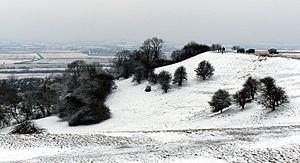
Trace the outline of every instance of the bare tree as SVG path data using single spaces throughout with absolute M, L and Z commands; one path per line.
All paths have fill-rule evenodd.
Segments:
M 77 79 L 82 75 L 82 73 L 86 72 L 86 62 L 82 60 L 77 60 L 67 65 L 68 69 L 67 67 L 67 71 L 71 73 L 71 77 L 72 76 Z
M 241 46 L 233 46 L 231 49 L 235 51 L 241 48 L 239 47 Z
M 170 81 L 171 83 L 172 76 L 169 72 L 165 71 L 163 71 L 159 73 L 158 76 L 158 81 L 161 86 L 161 87 L 164 91 L 166 94 L 167 92 L 170 88 Z
M 252 100 L 255 98 L 255 94 L 257 94 L 257 92 L 259 85 L 259 81 L 254 78 L 253 78 L 250 76 L 243 85 L 250 93 Z
M 272 111 L 274 111 L 276 107 L 277 107 L 284 104 L 289 102 L 288 97 L 286 94 L 286 93 L 283 88 L 276 86 L 274 78 L 267 76 L 269 77 L 267 77 L 260 79 L 260 81 L 262 84 L 261 89 L 260 87 L 261 95 L 261 96 L 258 102 L 267 108 L 272 108 Z
M 211 49 L 212 51 L 216 51 L 221 52 L 222 48 L 222 45 L 220 44 L 212 44 Z
M 199 63 L 197 69 L 196 67 L 195 71 L 197 75 L 197 76 L 202 77 L 203 81 L 204 80 L 210 77 L 214 74 L 215 69 L 214 68 L 209 62 L 204 60 L 205 61 L 203 61 Z
M 250 90 L 249 92 L 248 88 L 244 87 L 243 89 L 237 92 L 233 95 L 233 99 L 235 103 L 236 103 L 242 107 L 243 110 L 244 108 L 246 103 L 251 101 L 249 100 L 251 96 L 250 94 Z
M 216 112 L 220 111 L 222 114 L 223 109 L 229 107 L 231 105 L 231 101 L 229 93 L 225 90 L 220 89 L 216 92 L 215 92 L 210 102 L 209 101 L 209 105 L 213 107 L 213 108 L 212 112 Z
M 187 76 L 186 69 L 184 66 L 181 66 L 177 68 L 174 74 L 173 83 L 174 84 L 178 84 L 178 86 L 181 86 L 183 82 L 187 80 Z
M 164 42 L 162 39 L 155 37 L 153 37 L 153 38 L 145 40 L 141 47 L 140 48 L 143 52 L 144 55 L 146 55 L 147 59 L 150 62 L 148 63 L 152 63 L 155 59 L 159 59 L 161 57 L 162 53 L 162 49 Z
M 143 71 L 144 71 L 142 67 L 137 67 L 135 71 L 134 78 L 133 76 L 133 81 L 135 81 L 139 84 L 140 84 L 144 77 Z
M 129 77 L 128 70 L 127 71 L 128 67 L 127 64 L 128 64 L 131 53 L 132 52 L 128 50 L 124 50 L 122 51 L 117 53 L 115 58 L 114 61 L 114 67 L 119 75 L 125 77 L 125 78 Z
M 261 89 L 260 87 L 261 92 L 263 92 L 265 94 L 270 94 L 274 86 L 275 87 L 276 87 L 275 83 L 275 79 L 271 77 L 267 76 L 269 77 L 265 77 L 261 79 L 260 80 L 261 84 L 262 83 Z
M 173 62 L 177 62 L 180 61 L 181 57 L 182 53 L 183 54 L 182 50 L 176 50 L 172 52 L 171 57 L 171 58 Z

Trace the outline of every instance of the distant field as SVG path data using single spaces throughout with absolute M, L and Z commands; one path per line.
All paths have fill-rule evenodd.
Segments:
M 54 73 L 55 74 L 60 73 L 66 68 L 68 64 L 76 60 L 83 60 L 89 63 L 100 63 L 108 67 L 112 63 L 113 56 L 90 56 L 86 54 L 78 52 L 48 52 L 46 53 L 35 53 L 13 54 L 0 54 L 0 78 L 6 78 L 9 76 L 14 75 L 19 78 L 34 77 L 45 77 L 50 75 Z
M 2 60 L 13 60 L 26 59 L 30 60 L 38 58 L 38 55 L 35 53 L 26 53 L 22 54 L 0 54 L 1 61 Z
M 279 53 L 277 54 L 269 54 L 269 52 L 265 50 L 266 51 L 262 51 L 260 50 L 256 52 L 256 55 L 261 56 L 276 57 L 283 57 L 287 58 L 300 59 L 300 51 L 279 51 Z

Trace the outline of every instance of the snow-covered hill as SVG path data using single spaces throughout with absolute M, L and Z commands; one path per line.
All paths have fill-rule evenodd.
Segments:
M 14 135 L 0 134 L 0 161 L 45 162 L 267 162 L 299 162 L 300 126 L 299 112 L 300 104 L 300 61 L 295 59 L 277 58 L 260 58 L 256 56 L 230 53 L 222 54 L 208 52 L 179 63 L 157 69 L 156 73 L 165 70 L 174 73 L 175 69 L 182 65 L 186 67 L 188 72 L 188 81 L 181 89 L 174 85 L 168 93 L 163 93 L 158 85 L 152 85 L 152 92 L 147 93 L 143 90 L 149 83 L 145 82 L 139 85 L 132 83 L 130 79 L 117 81 L 118 88 L 108 98 L 106 104 L 111 108 L 112 118 L 99 124 L 87 126 L 69 127 L 66 122 L 60 122 L 58 118 L 54 116 L 34 121 L 37 125 L 47 129 L 50 134 L 32 135 Z M 211 109 L 208 104 L 214 92 L 219 89 L 225 89 L 232 93 L 240 89 L 246 78 L 251 75 L 257 78 L 271 76 L 277 79 L 277 84 L 285 88 L 290 98 L 290 103 L 272 112 L 268 109 L 263 108 L 255 102 L 246 105 L 245 111 L 233 105 L 221 113 L 210 113 Z M 202 60 L 209 60 L 216 69 L 214 77 L 205 81 L 196 78 L 194 70 Z M 1 129 L 0 133 L 8 133 L 11 128 Z
M 122 131 L 145 130 L 183 129 L 216 128 L 222 128 L 285 125 L 300 124 L 299 114 L 300 100 L 300 60 L 281 58 L 261 58 L 256 56 L 231 53 L 222 54 L 218 53 L 207 52 L 196 56 L 182 62 L 156 69 L 156 73 L 166 69 L 173 74 L 176 68 L 182 65 L 186 67 L 188 74 L 188 81 L 180 88 L 174 85 L 168 93 L 163 93 L 158 85 L 152 85 L 152 92 L 146 93 L 144 90 L 149 83 L 145 82 L 139 85 L 132 83 L 132 79 L 123 80 L 117 81 L 118 88 L 109 96 L 106 103 L 110 107 L 112 114 L 112 118 L 99 124 L 90 126 L 68 127 L 66 122 L 59 122 L 58 117 L 51 117 L 43 119 L 37 121 L 37 124 L 45 128 L 51 133 L 97 133 L 105 131 Z M 273 112 L 268 109 L 263 108 L 255 102 L 246 105 L 245 111 L 234 105 L 227 109 L 221 114 L 212 114 L 208 104 L 214 92 L 219 89 L 225 89 L 232 93 L 240 89 L 249 75 L 258 78 L 269 76 L 273 77 L 277 80 L 277 84 L 285 88 L 290 98 L 290 104 L 279 108 Z M 205 81 L 196 78 L 194 70 L 202 60 L 206 60 L 212 63 L 216 70 L 214 76 L 210 79 Z

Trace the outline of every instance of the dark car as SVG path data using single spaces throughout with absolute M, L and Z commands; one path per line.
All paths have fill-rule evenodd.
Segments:
M 246 50 L 246 53 L 249 54 L 255 54 L 255 49 L 250 49 Z
M 268 50 L 269 54 L 278 54 L 280 52 L 276 51 L 278 50 L 273 48 Z
M 243 48 L 239 48 L 237 51 L 237 53 L 245 53 L 245 49 Z

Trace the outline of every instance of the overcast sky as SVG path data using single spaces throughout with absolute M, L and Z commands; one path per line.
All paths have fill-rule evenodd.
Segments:
M 127 40 L 140 41 L 153 36 L 157 36 L 169 41 L 177 41 L 182 42 L 193 40 L 205 43 L 213 42 L 228 43 L 241 43 L 278 42 L 296 44 L 300 44 L 300 0 L 0 0 L 0 40 L 15 41 L 25 41 L 23 40 L 56 42 L 67 41 L 95 41 L 108 40 L 112 41 Z

